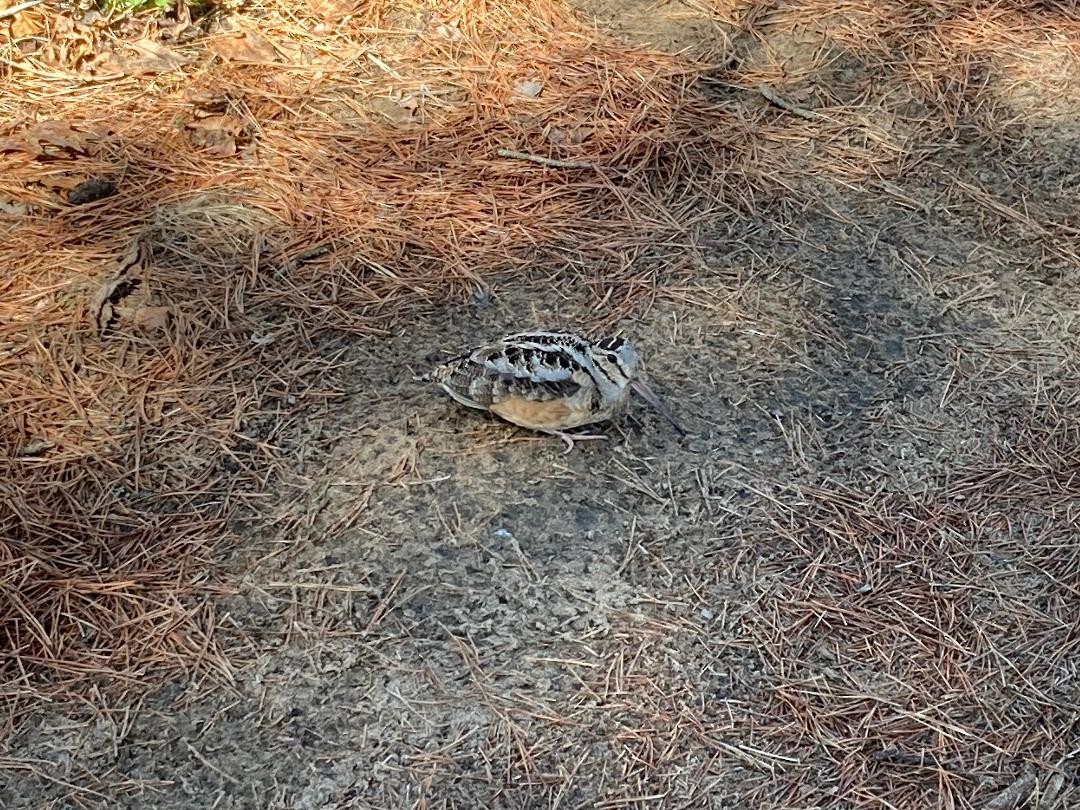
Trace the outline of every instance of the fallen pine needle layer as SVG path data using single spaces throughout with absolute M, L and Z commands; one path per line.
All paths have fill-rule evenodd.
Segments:
M 1080 526 L 1080 433 L 1069 415 L 1076 398 L 1043 407 L 1021 422 L 1012 450 L 960 473 L 947 485 L 918 497 L 806 487 L 791 510 L 778 510 L 767 536 L 773 549 L 759 564 L 764 595 L 754 621 L 756 642 L 767 664 L 770 699 L 752 723 L 763 750 L 780 765 L 753 796 L 765 806 L 829 806 L 838 794 L 855 806 L 938 807 L 1016 806 L 1005 799 L 1035 786 L 1032 763 L 1045 783 L 1067 766 L 1076 742 L 1075 685 L 1080 648 L 1074 612 L 1080 552 L 1075 540 Z
M 25 53 L 10 40 L 0 118 L 17 122 L 0 140 L 0 198 L 11 215 L 0 250 L 3 419 L 0 528 L 0 696 L 10 711 L 92 675 L 136 683 L 153 666 L 230 675 L 226 632 L 206 595 L 215 584 L 214 565 L 237 544 L 229 521 L 251 508 L 291 451 L 290 429 L 303 414 L 317 413 L 339 389 L 347 337 L 378 337 L 434 302 L 467 298 L 495 276 L 543 260 L 546 272 L 604 272 L 614 281 L 655 241 L 692 243 L 695 223 L 715 208 L 748 206 L 759 180 L 752 171 L 733 172 L 741 154 L 731 114 L 693 89 L 705 66 L 608 40 L 555 2 L 513 2 L 430 14 L 417 7 L 370 3 L 357 15 L 325 7 L 297 16 L 271 5 L 190 25 L 139 16 L 113 26 L 34 9 L 18 22 L 47 43 Z M 726 193 L 707 199 L 687 189 L 711 187 L 727 173 Z M 634 306 L 629 296 L 616 296 L 616 310 Z
M 168 671 L 230 678 L 237 642 L 212 598 L 226 589 L 217 564 L 240 545 L 234 519 L 253 511 L 297 447 L 296 425 L 317 417 L 346 386 L 348 341 L 377 339 L 440 303 L 465 300 L 501 274 L 535 272 L 589 284 L 612 321 L 634 313 L 670 272 L 692 268 L 699 229 L 721 217 L 749 228 L 764 216 L 786 225 L 793 210 L 826 204 L 806 190 L 819 180 L 889 189 L 901 205 L 918 206 L 889 182 L 935 154 L 935 140 L 974 119 L 993 139 L 1012 129 L 1020 102 L 1050 118 L 1065 114 L 1068 82 L 1040 84 L 1038 68 L 1075 61 L 1078 25 L 1063 4 L 816 2 L 747 7 L 694 3 L 749 37 L 816 19 L 831 44 L 878 66 L 880 83 L 856 97 L 809 80 L 837 55 L 824 46 L 803 64 L 763 57 L 722 69 L 624 44 L 603 34 L 554 0 L 451 4 L 437 12 L 419 4 L 310 2 L 294 7 L 268 3 L 191 19 L 138 16 L 122 21 L 69 17 L 37 6 L 13 15 L 4 32 L 0 130 L 0 396 L 0 696 L 9 717 L 103 677 L 134 689 Z M 1001 535 L 1008 498 L 1076 497 L 1069 444 L 1035 438 L 1029 444 L 1046 454 L 1028 477 L 1011 462 L 959 485 L 973 487 L 965 504 L 860 500 L 844 492 L 808 491 L 800 510 L 779 512 L 763 545 L 782 539 L 776 571 L 805 570 L 802 581 L 777 584 L 755 633 L 775 669 L 769 719 L 754 726 L 763 746 L 775 747 L 759 797 L 791 806 L 829 803 L 801 764 L 806 750 L 824 752 L 827 785 L 852 785 L 863 806 L 931 806 L 930 782 L 961 807 L 986 765 L 1026 746 L 1049 762 L 1057 753 L 1063 695 L 1052 673 L 1076 658 L 1056 582 L 1075 582 L 1075 558 L 1049 554 L 1076 516 L 1054 511 L 1043 544 L 1019 550 Z M 1033 597 L 1015 576 L 992 594 L 971 588 L 976 569 L 994 564 L 972 550 L 972 538 L 1031 564 Z M 997 683 L 1016 684 L 1053 719 L 1036 728 L 995 705 Z M 860 655 L 834 683 L 810 679 L 808 661 L 840 648 Z M 1016 223 L 1032 217 L 968 184 L 954 187 Z M 1064 225 L 1040 225 L 1056 256 L 1076 257 Z M 897 682 L 854 681 L 861 670 L 907 662 Z M 1006 77 L 1005 93 L 982 93 L 989 74 Z M 977 750 L 962 747 L 977 729 L 990 730 Z M 822 557 L 846 560 L 847 567 L 821 567 Z M 906 778 L 929 763 L 934 778 Z M 1004 603 L 1017 613 L 995 622 Z

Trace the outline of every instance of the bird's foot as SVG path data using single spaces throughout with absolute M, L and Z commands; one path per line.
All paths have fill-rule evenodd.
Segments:
M 575 442 L 579 441 L 600 440 L 607 440 L 607 436 L 600 434 L 578 434 L 576 435 L 556 430 L 543 431 L 551 435 L 561 438 L 567 445 L 564 455 L 569 454 L 573 449 Z

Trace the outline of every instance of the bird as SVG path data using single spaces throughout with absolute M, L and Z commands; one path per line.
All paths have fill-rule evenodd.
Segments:
M 488 411 L 513 424 L 561 438 L 566 444 L 567 455 L 578 441 L 608 438 L 599 434 L 571 435 L 565 431 L 611 419 L 626 407 L 631 389 L 640 395 L 674 426 L 681 436 L 686 433 L 644 379 L 643 366 L 632 343 L 619 336 L 602 337 L 594 342 L 570 332 L 533 331 L 513 334 L 476 347 L 435 367 L 422 378 L 436 383 L 456 401 L 468 407 Z

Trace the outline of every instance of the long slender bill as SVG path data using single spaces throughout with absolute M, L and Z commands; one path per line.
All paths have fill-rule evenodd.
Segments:
M 678 422 L 672 413 L 653 391 L 644 381 L 638 379 L 631 382 L 632 389 L 637 393 L 652 407 L 673 426 L 678 433 L 683 436 L 687 435 L 685 430 Z

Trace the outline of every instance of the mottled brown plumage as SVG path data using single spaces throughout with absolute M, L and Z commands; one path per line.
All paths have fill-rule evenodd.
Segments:
M 602 436 L 567 435 L 566 430 L 610 419 L 625 407 L 631 387 L 638 391 L 682 432 L 678 425 L 639 376 L 639 362 L 632 344 L 620 338 L 605 338 L 594 343 L 574 334 L 549 332 L 531 332 L 512 335 L 474 349 L 437 367 L 430 375 L 450 396 L 466 406 L 489 411 L 514 424 L 558 436 L 565 441 L 569 453 L 575 440 L 606 438 Z

